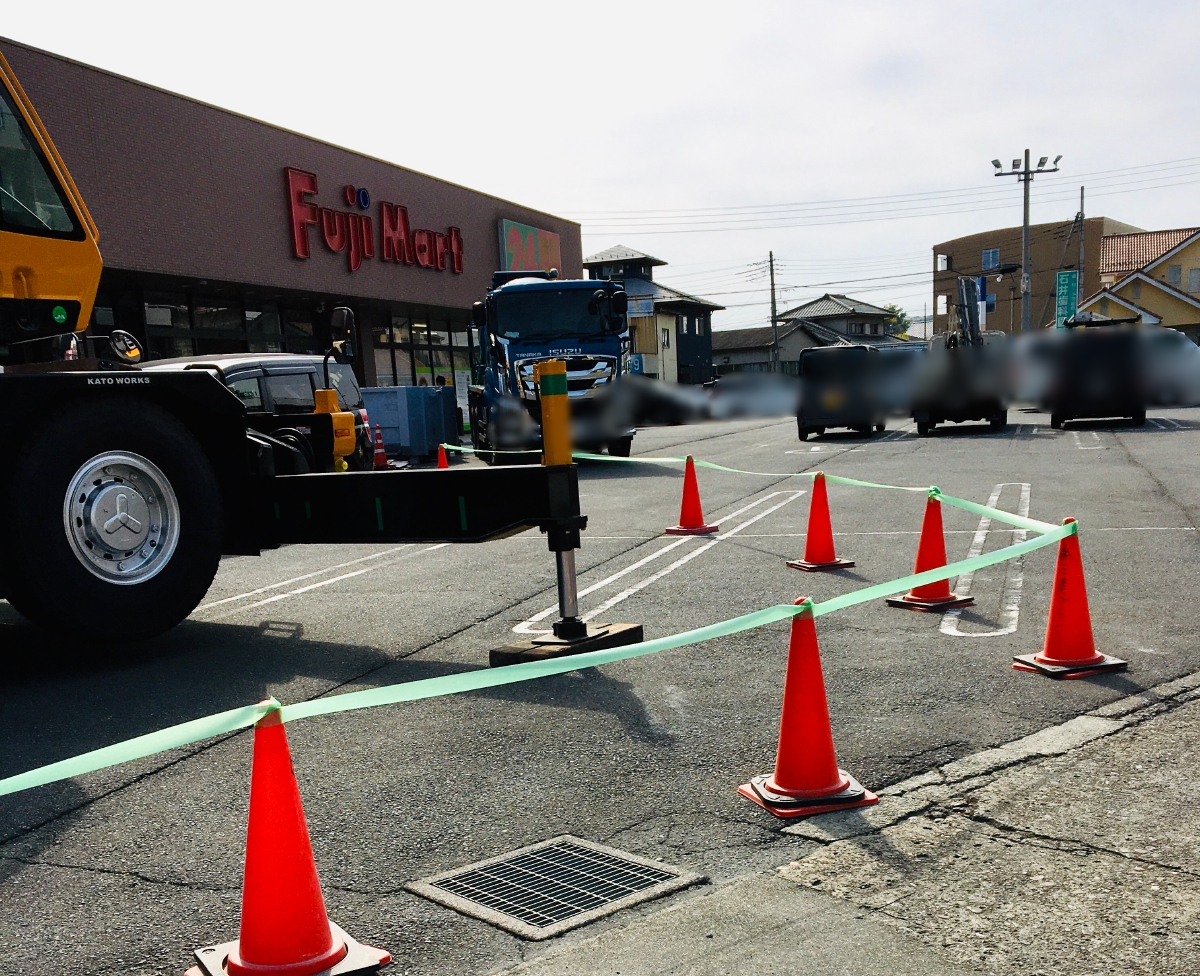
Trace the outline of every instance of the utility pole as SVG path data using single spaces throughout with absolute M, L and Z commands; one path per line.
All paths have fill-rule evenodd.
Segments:
M 1055 158 L 1052 169 L 1045 169 L 1048 157 L 1043 156 L 1039 160 L 1036 170 L 1030 169 L 1030 152 L 1027 148 L 1024 152 L 1023 168 L 1021 159 L 1014 159 L 1012 169 L 1007 172 L 1003 171 L 1000 161 L 996 159 L 992 161 L 996 176 L 1016 176 L 1023 185 L 1023 208 L 1021 286 L 1022 311 L 1021 332 L 1032 331 L 1032 271 L 1030 253 L 1030 185 L 1034 175 L 1057 172 L 1061 154 Z
M 1085 250 L 1084 231 L 1085 227 L 1084 196 L 1084 186 L 1080 187 L 1080 206 L 1079 217 L 1080 223 L 1077 291 L 1077 307 L 1082 304 L 1085 296 L 1084 283 Z
M 773 251 L 769 251 L 770 282 L 771 294 L 771 304 L 772 346 L 772 359 L 771 372 L 779 372 L 778 326 L 773 255 Z

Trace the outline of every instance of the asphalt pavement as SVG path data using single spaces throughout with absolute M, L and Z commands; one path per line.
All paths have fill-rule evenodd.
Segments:
M 516 965 L 732 890 L 776 869 L 832 849 L 826 838 L 793 831 L 738 796 L 735 787 L 773 762 L 787 640 L 785 623 L 598 669 L 478 693 L 307 720 L 287 727 L 330 916 L 359 939 L 390 949 L 396 973 L 478 973 Z M 1197 410 L 1153 411 L 1145 428 L 1098 422 L 1052 431 L 1044 414 L 1013 410 L 1005 433 L 949 426 L 924 439 L 903 423 L 870 437 L 833 433 L 801 444 L 792 419 L 758 419 L 640 431 L 634 455 L 683 454 L 757 472 L 827 472 L 897 485 L 926 485 L 1050 522 L 1076 516 L 1099 649 L 1130 660 L 1129 671 L 1059 683 L 1010 670 L 1011 655 L 1040 647 L 1054 560 L 1053 547 L 979 572 L 969 582 L 977 605 L 954 617 L 911 613 L 874 602 L 822 617 L 817 623 L 839 762 L 868 787 L 885 790 L 1200 670 L 1197 630 Z M 488 650 L 546 625 L 535 619 L 555 603 L 553 562 L 542 535 L 530 533 L 482 546 L 289 547 L 263 556 L 227 558 L 205 603 L 179 628 L 148 645 L 123 651 L 54 641 L 0 603 L 5 679 L 0 689 L 0 777 L 271 694 L 286 702 L 484 667 Z M 251 736 L 241 733 L 0 800 L 0 972 L 182 973 L 193 947 L 236 937 Z M 596 620 L 642 622 L 648 637 L 670 634 L 804 595 L 822 599 L 911 572 L 924 499 L 921 494 L 830 486 L 837 550 L 858 565 L 834 574 L 804 575 L 782 565 L 803 551 L 808 479 L 699 471 L 706 516 L 721 523 L 721 537 L 675 539 L 661 532 L 677 520 L 682 474 L 678 467 L 593 462 L 580 469 L 582 506 L 591 520 L 578 556 L 584 611 L 603 609 Z M 536 946 L 406 892 L 406 882 L 568 832 L 703 874 L 709 883 Z M 948 555 L 961 559 L 974 542 L 988 551 L 1013 541 L 1011 528 L 944 506 Z M 878 941 L 882 958 L 898 958 L 914 938 L 930 953 L 930 973 L 950 958 L 931 921 L 917 936 Z M 1082 972 L 1067 950 L 1045 972 Z M 762 894 L 760 918 L 782 909 Z

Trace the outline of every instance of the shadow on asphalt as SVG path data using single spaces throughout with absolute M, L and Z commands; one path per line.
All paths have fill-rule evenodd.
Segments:
M 675 737 L 651 719 L 643 701 L 636 693 L 632 684 L 616 680 L 593 667 L 582 671 L 544 678 L 537 681 L 502 686 L 475 693 L 480 697 L 520 704 L 554 705 L 572 710 L 610 714 L 620 721 L 625 731 L 638 742 L 656 745 L 674 744 Z

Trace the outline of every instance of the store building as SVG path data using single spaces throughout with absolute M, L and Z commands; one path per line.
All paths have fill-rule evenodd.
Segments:
M 580 232 L 577 224 L 2 38 L 0 47 L 51 134 L 98 226 L 105 265 L 91 328 L 96 335 L 123 328 L 145 342 L 150 358 L 261 351 L 318 352 L 327 348 L 332 307 L 347 304 L 356 313 L 361 354 L 355 368 L 363 385 L 455 385 L 464 408 L 475 340 L 469 325 L 471 305 L 484 296 L 493 270 L 558 268 L 565 277 L 582 277 Z

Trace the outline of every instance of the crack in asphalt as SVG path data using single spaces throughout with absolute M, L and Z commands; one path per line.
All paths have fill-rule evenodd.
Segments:
M 227 893 L 237 893 L 242 890 L 240 884 L 234 887 L 206 885 L 189 882 L 153 877 L 134 870 L 118 870 L 86 865 L 71 864 L 34 858 L 27 858 L 15 855 L 0 855 L 0 861 L 8 861 L 30 866 L 47 867 L 100 875 L 131 878 L 154 885 L 171 887 L 197 891 Z

